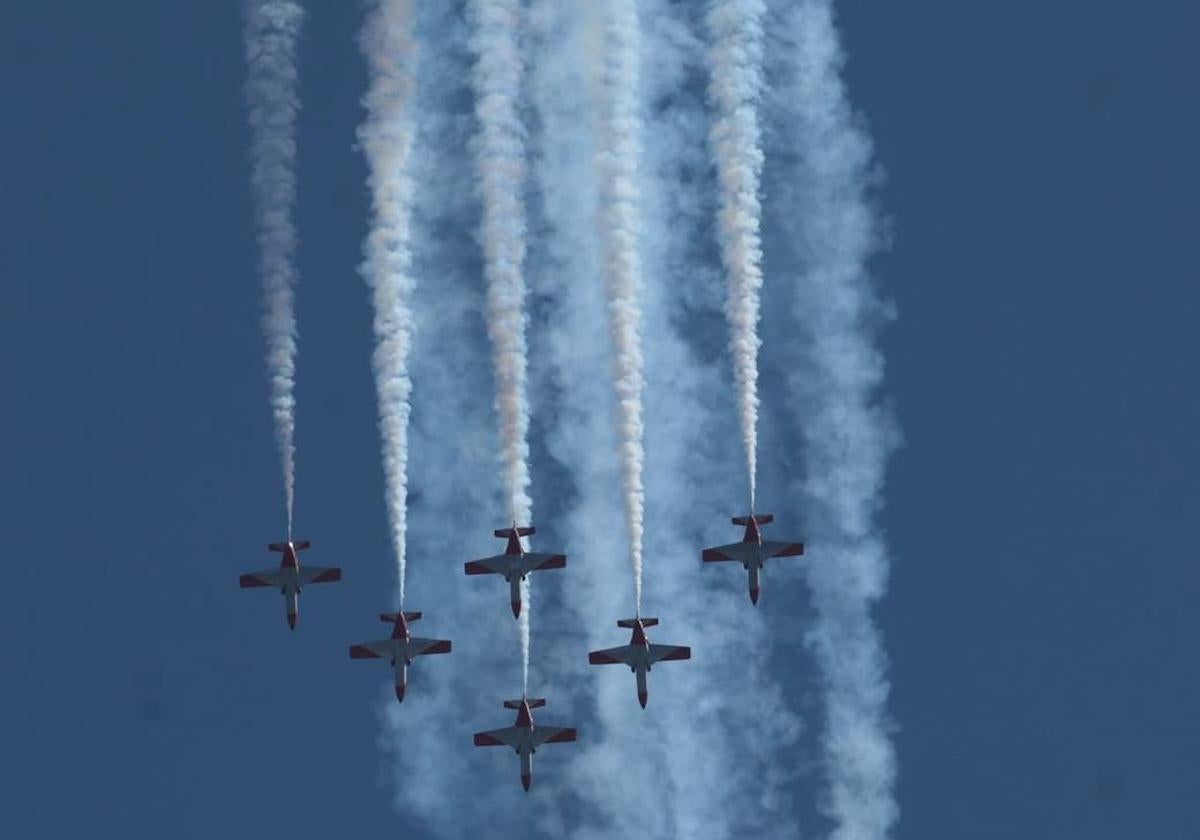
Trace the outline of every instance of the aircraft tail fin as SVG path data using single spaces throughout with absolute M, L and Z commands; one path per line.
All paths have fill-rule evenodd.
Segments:
M 288 548 L 288 543 L 284 542 L 272 543 L 268 545 L 268 550 L 274 552 L 285 552 Z M 291 542 L 294 550 L 299 551 L 309 549 L 311 544 L 309 540 L 300 540 Z
M 635 627 L 638 619 L 626 619 L 618 620 L 617 626 L 623 628 L 630 629 Z M 656 618 L 640 618 L 643 627 L 649 627 L 657 625 L 660 621 Z
M 531 709 L 546 706 L 546 700 L 542 698 L 526 698 L 524 701 L 520 699 L 512 700 L 504 700 L 503 707 L 510 709 L 520 709 L 522 702 L 527 702 Z
M 494 531 L 494 535 L 498 538 L 506 539 L 513 537 L 523 537 L 535 534 L 535 528 L 531 526 L 529 527 L 521 527 L 498 529 Z
M 752 522 L 757 525 L 763 525 L 771 523 L 774 518 L 772 514 L 767 514 L 753 515 L 732 518 L 732 524 L 743 526 L 749 526 Z

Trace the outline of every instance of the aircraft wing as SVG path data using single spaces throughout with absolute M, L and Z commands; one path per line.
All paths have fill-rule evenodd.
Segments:
M 516 557 L 512 555 L 497 555 L 466 563 L 464 567 L 466 575 L 496 574 L 507 575 L 512 567 L 512 562 Z
M 535 746 L 543 743 L 574 742 L 577 736 L 577 730 L 573 728 L 551 727 L 538 727 L 533 728 L 532 737 Z
M 630 645 L 590 652 L 588 656 L 589 664 L 619 664 L 632 665 L 632 655 L 634 648 Z
M 804 553 L 804 545 L 801 543 L 789 543 L 764 541 L 761 545 L 764 557 L 780 557 L 799 556 Z
M 519 742 L 519 734 L 522 730 L 516 726 L 476 733 L 473 740 L 476 746 L 505 746 L 516 747 Z
M 281 585 L 282 579 L 278 567 L 273 568 L 241 575 L 239 579 L 239 584 L 241 588 L 260 587 L 277 587 Z
M 451 652 L 451 642 L 448 640 L 440 640 L 420 638 L 414 638 L 409 641 L 408 652 L 410 656 L 437 654 L 447 653 Z
M 708 562 L 731 561 L 745 563 L 749 552 L 757 550 L 757 545 L 753 543 L 739 542 L 734 544 L 704 549 L 702 553 L 702 561 Z
M 520 557 L 520 567 L 523 573 L 537 570 L 563 568 L 566 564 L 566 559 L 565 555 L 558 555 L 527 553 Z
M 393 643 L 391 639 L 378 641 L 357 645 L 350 647 L 349 652 L 350 658 L 356 659 L 371 658 L 391 658 L 393 654 Z
M 342 570 L 337 567 L 302 566 L 299 571 L 299 577 L 302 584 L 315 583 L 333 582 L 341 580 L 342 574 Z
M 684 646 L 678 646 L 651 644 L 649 647 L 649 659 L 651 663 L 666 660 L 686 660 L 691 658 L 691 652 L 690 647 Z

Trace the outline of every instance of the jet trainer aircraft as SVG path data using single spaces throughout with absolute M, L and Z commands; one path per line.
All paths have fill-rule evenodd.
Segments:
M 301 567 L 296 553 L 311 547 L 308 540 L 268 544 L 268 550 L 284 553 L 279 567 L 241 575 L 239 581 L 241 588 L 260 587 L 278 587 L 285 598 L 288 625 L 294 630 L 298 616 L 298 597 L 304 584 L 341 581 L 342 571 L 340 567 Z
M 521 782 L 524 789 L 529 790 L 532 778 L 532 756 L 542 743 L 574 742 L 578 731 L 574 728 L 534 726 L 531 709 L 545 706 L 544 698 L 523 698 L 519 700 L 506 700 L 503 704 L 505 708 L 518 710 L 515 725 L 506 728 L 476 733 L 473 738 L 475 746 L 510 746 L 516 751 L 520 759 Z
M 468 575 L 495 574 L 503 575 L 510 585 L 511 606 L 514 617 L 519 617 L 522 605 L 521 600 L 520 583 L 528 573 L 539 570 L 563 568 L 566 564 L 566 556 L 561 554 L 538 554 L 525 552 L 519 538 L 535 534 L 535 527 L 517 527 L 514 522 L 513 528 L 494 530 L 495 537 L 508 539 L 504 554 L 465 563 L 464 571 Z
M 733 524 L 746 527 L 742 542 L 703 550 L 701 559 L 705 562 L 731 561 L 740 562 L 749 572 L 749 595 L 753 604 L 757 604 L 760 588 L 760 572 L 767 558 L 798 556 L 804 554 L 804 544 L 799 542 L 792 543 L 763 541 L 759 527 L 773 521 L 773 514 L 756 515 L 752 514 L 745 517 L 736 517 L 732 519 Z
M 639 618 L 620 620 L 616 623 L 620 627 L 633 629 L 630 643 L 625 646 L 589 652 L 589 664 L 627 664 L 636 675 L 638 700 L 641 706 L 645 709 L 648 699 L 647 675 L 654 663 L 666 660 L 686 660 L 691 658 L 691 647 L 653 644 L 649 642 L 644 629 L 658 624 L 658 618 Z
M 388 658 L 393 666 L 395 681 L 395 693 L 398 701 L 403 702 L 407 680 L 407 668 L 416 656 L 451 652 L 451 642 L 447 640 L 428 639 L 412 637 L 407 624 L 422 617 L 422 612 L 381 613 L 380 620 L 393 623 L 391 638 L 351 646 L 348 651 L 351 659 Z

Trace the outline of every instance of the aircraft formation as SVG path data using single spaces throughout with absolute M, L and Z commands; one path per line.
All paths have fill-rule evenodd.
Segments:
M 389 638 L 349 646 L 350 659 L 384 659 L 392 666 L 396 700 L 403 703 L 407 689 L 409 667 L 417 656 L 451 653 L 451 640 L 413 637 L 408 624 L 423 618 L 419 610 L 380 614 L 380 620 L 393 625 Z M 578 737 L 576 728 L 535 725 L 532 710 L 546 706 L 546 699 L 524 697 L 503 702 L 504 707 L 518 712 L 513 726 L 474 733 L 475 746 L 508 746 L 518 753 L 522 788 L 528 791 L 532 782 L 533 755 L 542 744 L 572 742 Z M 283 553 L 279 566 L 240 575 L 241 588 L 276 587 L 283 596 L 288 627 L 294 630 L 299 619 L 299 597 L 305 585 L 341 581 L 341 567 L 302 566 L 298 553 L 311 547 L 310 540 L 290 540 L 267 545 L 270 551 Z M 659 624 L 658 618 L 637 616 L 616 622 L 619 628 L 632 630 L 627 645 L 589 652 L 588 660 L 591 665 L 625 664 L 635 676 L 638 702 L 644 710 L 649 699 L 648 674 L 658 662 L 691 659 L 691 647 L 650 643 L 646 630 Z M 465 562 L 465 575 L 501 574 L 509 586 L 511 610 L 515 619 L 521 611 L 520 583 L 532 572 L 566 567 L 568 558 L 564 555 L 527 552 L 521 540 L 535 534 L 535 527 L 515 525 L 494 531 L 495 537 L 507 540 L 503 554 Z M 750 515 L 732 518 L 733 524 L 745 527 L 742 541 L 701 550 L 702 562 L 739 562 L 747 572 L 750 602 L 757 606 L 761 584 L 760 573 L 768 559 L 802 556 L 804 543 L 763 541 L 760 527 L 774 521 L 771 514 Z

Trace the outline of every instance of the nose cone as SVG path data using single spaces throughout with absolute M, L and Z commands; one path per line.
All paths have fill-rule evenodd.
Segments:
M 643 709 L 646 707 L 648 700 L 648 692 L 638 692 L 638 699 L 640 704 Z
M 511 602 L 511 607 L 514 618 L 519 618 L 520 612 L 521 612 L 522 604 L 520 600 L 516 600 Z
M 530 788 L 531 782 L 531 774 L 522 774 L 521 779 L 522 785 L 525 791 L 528 792 Z
M 288 613 L 287 618 L 288 624 L 291 629 L 294 630 L 296 626 L 297 620 L 297 614 L 293 613 Z
M 406 685 L 402 683 L 395 685 L 395 693 L 396 697 L 399 702 L 403 702 L 405 695 L 406 689 Z
M 760 591 L 758 587 L 749 589 L 750 599 L 755 606 L 759 598 L 759 593 Z

